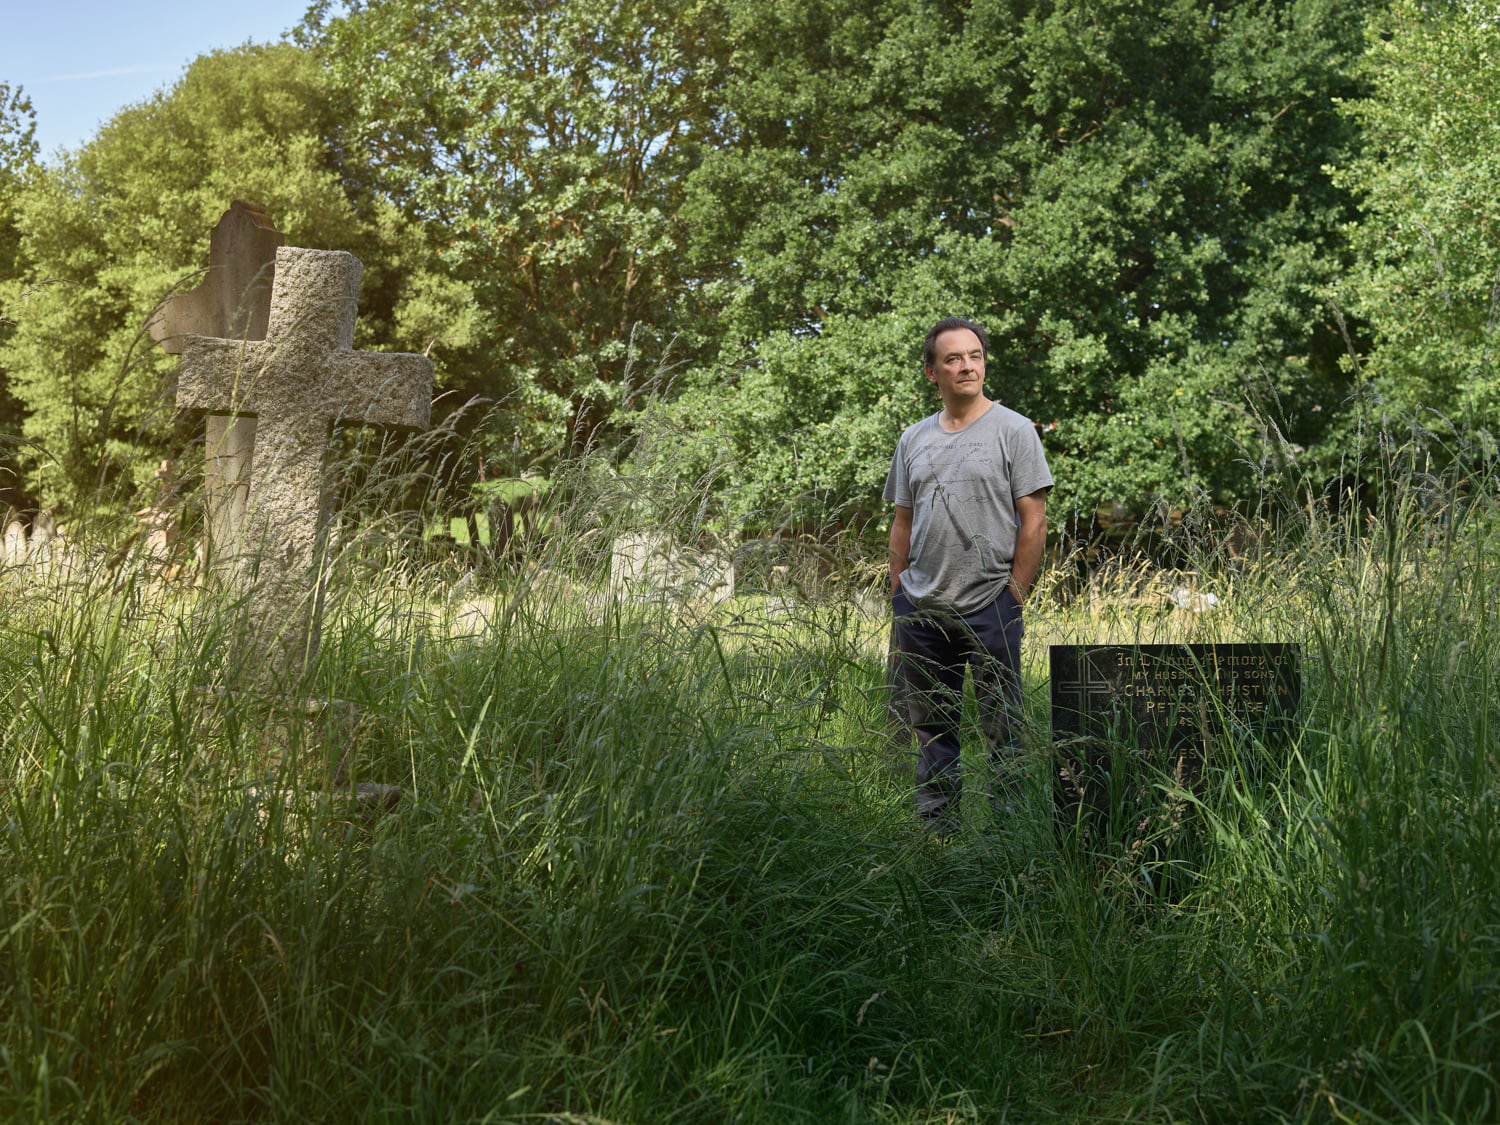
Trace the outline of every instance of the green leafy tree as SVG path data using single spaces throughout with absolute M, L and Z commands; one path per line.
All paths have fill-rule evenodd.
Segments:
M 676 408 L 699 447 L 692 469 L 727 455 L 736 506 L 774 518 L 812 519 L 830 504 L 846 513 L 875 503 L 898 430 L 936 407 L 920 371 L 920 332 L 941 315 L 970 314 L 992 330 L 991 392 L 1040 423 L 1059 483 L 1058 500 L 1088 512 L 1101 498 L 1145 503 L 1205 492 L 1224 501 L 1245 497 L 1264 419 L 1252 405 L 1258 398 L 1290 442 L 1309 444 L 1346 393 L 1335 318 L 1313 292 L 1339 272 L 1349 200 L 1319 169 L 1349 153 L 1355 131 L 1334 110 L 1334 99 L 1357 91 L 1350 74 L 1368 5 L 1352 0 L 1286 0 L 1227 6 L 1192 0 L 1145 6 L 1126 0 L 1015 5 L 995 0 L 834 0 L 817 6 L 746 0 L 732 6 L 733 65 L 725 89 L 725 144 L 691 173 L 689 193 L 699 268 L 722 281 L 724 348 Z
M 0 279 L 12 277 L 20 270 L 20 239 L 16 224 L 15 198 L 36 165 L 38 146 L 35 136 L 35 113 L 30 101 L 19 88 L 0 82 Z
M 433 324 L 462 327 L 464 314 L 441 315 L 443 305 L 462 308 L 467 295 L 453 292 L 442 273 L 429 269 L 430 251 L 423 234 L 386 205 L 350 194 L 332 144 L 339 132 L 322 71 L 311 54 L 287 43 L 210 54 L 197 59 L 173 88 L 117 115 L 82 149 L 32 177 L 14 199 L 26 274 L 4 286 L 5 307 L 16 327 L 0 351 L 14 393 L 25 409 L 24 435 L 46 454 L 30 459 L 48 501 L 78 512 L 149 477 L 172 443 L 174 406 L 170 390 L 177 360 L 152 345 L 142 326 L 168 292 L 193 285 L 207 258 L 208 232 L 234 198 L 246 199 L 264 206 L 293 245 L 350 250 L 367 263 L 361 301 L 361 344 L 421 350 Z
M 499 402 L 504 422 L 492 442 L 515 460 L 530 464 L 607 438 L 641 394 L 642 378 L 671 353 L 690 353 L 698 344 L 703 296 L 685 259 L 686 230 L 680 204 L 683 175 L 713 136 L 717 52 L 713 8 L 659 0 L 620 4 L 614 0 L 429 2 L 373 0 L 367 3 L 324 4 L 313 11 L 301 35 L 326 61 L 340 100 L 345 151 L 365 161 L 369 187 L 432 231 L 449 277 L 473 292 L 484 317 L 472 345 L 452 361 L 465 386 Z
M 17 223 L 17 198 L 37 167 L 38 145 L 35 138 L 35 113 L 30 101 L 19 88 L 0 82 L 0 285 L 24 273 L 20 232 Z M 0 505 L 29 507 L 16 454 L 23 413 L 20 404 L 11 393 L 8 373 L 0 360 L 0 437 L 6 442 L 0 450 Z M 0 347 L 12 336 L 14 324 L 0 305 Z
M 1400 418 L 1436 428 L 1458 426 L 1494 456 L 1500 403 L 1497 326 L 1500 321 L 1500 154 L 1493 141 L 1500 128 L 1500 4 L 1478 0 L 1435 4 L 1398 0 L 1372 35 L 1368 61 L 1372 87 L 1368 96 L 1347 102 L 1345 112 L 1364 129 L 1367 142 L 1362 154 L 1335 169 L 1334 179 L 1359 195 L 1364 216 L 1351 232 L 1356 264 L 1337 289 L 1337 299 L 1366 326 L 1373 340 L 1360 372 L 1368 381 L 1363 422 Z

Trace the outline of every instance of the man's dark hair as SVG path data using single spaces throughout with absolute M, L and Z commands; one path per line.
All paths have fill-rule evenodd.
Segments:
M 987 334 L 982 326 L 972 321 L 956 317 L 950 317 L 940 321 L 928 331 L 924 345 L 924 365 L 930 367 L 934 365 L 936 356 L 936 340 L 942 333 L 956 329 L 967 329 L 973 332 L 978 339 L 982 350 L 987 354 L 989 345 Z

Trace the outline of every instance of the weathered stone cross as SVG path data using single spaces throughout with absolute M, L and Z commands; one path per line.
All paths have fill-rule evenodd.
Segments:
M 238 581 L 252 583 L 255 619 L 263 625 L 243 659 L 271 661 L 276 671 L 295 676 L 316 651 L 319 631 L 318 583 L 311 571 L 329 512 L 323 477 L 332 426 L 338 423 L 412 429 L 426 428 L 430 421 L 433 375 L 431 360 L 420 355 L 352 351 L 361 263 L 347 252 L 278 248 L 266 339 L 236 340 L 189 335 L 183 338 L 177 397 L 178 407 L 254 419 L 253 451 L 237 542 L 213 545 L 220 555 L 230 554 Z

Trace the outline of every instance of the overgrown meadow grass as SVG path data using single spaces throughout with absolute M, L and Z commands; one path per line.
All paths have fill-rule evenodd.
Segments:
M 286 697 L 224 692 L 219 654 L 232 613 L 204 594 L 84 569 L 47 583 L 9 575 L 0 638 L 5 743 L 0 765 L 0 1118 L 9 1121 L 537 1121 L 541 1122 L 1480 1121 L 1500 1118 L 1500 866 L 1494 753 L 1493 483 L 1472 477 L 1439 491 L 1396 487 L 1367 511 L 1283 519 L 1237 557 L 1216 533 L 1182 530 L 1185 570 L 1221 604 L 1196 614 L 1134 589 L 1128 566 L 1032 604 L 1027 645 L 1034 785 L 1002 834 L 975 816 L 946 847 L 911 830 L 909 750 L 887 723 L 885 626 L 875 567 L 841 568 L 832 556 L 718 609 L 609 596 L 599 542 L 560 508 L 549 543 L 595 544 L 562 554 L 543 546 L 493 575 L 351 553 L 337 565 L 314 695 L 351 704 L 310 719 Z M 1291 750 L 1206 778 L 1185 836 L 1160 849 L 1075 837 L 1053 814 L 1047 715 L 1047 643 L 1290 641 L 1303 645 L 1304 729 Z M 394 811 L 364 810 L 330 783 L 399 784 Z

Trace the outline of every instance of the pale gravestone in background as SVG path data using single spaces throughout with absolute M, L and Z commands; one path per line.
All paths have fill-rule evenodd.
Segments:
M 285 240 L 267 212 L 253 204 L 235 200 L 210 233 L 210 266 L 203 282 L 193 291 L 168 298 L 146 323 L 149 332 L 168 354 L 182 354 L 189 335 L 238 340 L 264 340 L 267 335 L 276 253 Z M 205 419 L 204 495 L 210 566 L 221 567 L 226 560 L 219 557 L 218 546 L 230 543 L 244 521 L 255 430 L 255 419 L 210 412 Z
M 10 565 L 20 565 L 27 561 L 28 548 L 25 525 L 17 519 L 12 518 L 6 524 L 3 535 L 3 560 Z
M 727 552 L 710 550 L 702 552 L 675 545 L 664 532 L 624 532 L 614 540 L 611 561 L 611 589 L 614 595 L 641 599 L 668 598 L 716 603 L 734 598 L 734 562 Z
M 328 502 L 323 477 L 333 424 L 339 423 L 419 430 L 429 426 L 433 383 L 432 361 L 421 355 L 352 351 L 361 263 L 350 253 L 283 247 L 278 252 L 265 341 L 188 336 L 183 339 L 177 396 L 178 407 L 253 421 L 254 443 L 244 496 L 245 512 L 232 539 L 215 546 L 228 560 L 235 580 L 254 592 L 252 632 L 233 660 L 236 671 L 253 676 L 299 674 L 318 648 L 320 607 L 314 566 L 319 537 L 328 519 Z
M 668 567 L 668 544 L 664 534 L 650 532 L 629 532 L 621 534 L 614 540 L 611 559 L 611 588 L 617 595 L 639 596 L 660 588 L 666 584 Z
M 28 561 L 34 565 L 45 570 L 52 564 L 55 548 L 62 546 L 57 541 L 59 537 L 57 524 L 49 512 L 43 511 L 37 514 L 33 521 L 27 553 Z

